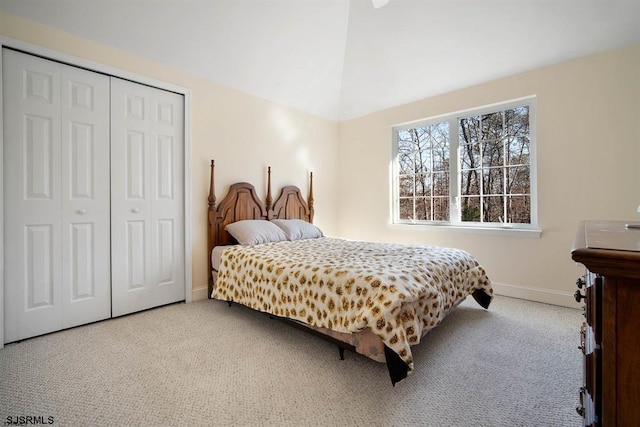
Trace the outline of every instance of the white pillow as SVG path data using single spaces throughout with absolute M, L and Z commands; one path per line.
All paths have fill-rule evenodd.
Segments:
M 323 237 L 323 233 L 317 226 L 300 219 L 275 219 L 271 221 L 283 230 L 289 240 L 293 241 L 293 240 L 317 238 Z
M 225 228 L 241 245 L 250 245 L 274 242 L 284 241 L 288 240 L 286 234 L 278 227 L 266 220 L 243 220 L 228 224 Z

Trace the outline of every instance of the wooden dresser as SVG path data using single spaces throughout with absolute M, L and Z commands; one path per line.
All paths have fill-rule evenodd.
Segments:
M 583 221 L 578 229 L 572 252 L 572 258 L 586 267 L 586 275 L 577 280 L 576 301 L 585 300 L 585 321 L 581 328 L 579 347 L 584 355 L 584 384 L 580 391 L 580 406 L 576 409 L 584 419 L 584 425 L 619 426 L 629 426 L 640 425 L 640 229 L 626 229 L 625 222 L 613 221 Z

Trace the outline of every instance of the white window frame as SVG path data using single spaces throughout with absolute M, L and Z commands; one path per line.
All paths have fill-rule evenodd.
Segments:
M 517 234 L 527 233 L 536 237 L 540 235 L 538 220 L 537 191 L 536 136 L 536 96 L 531 96 L 455 112 L 392 126 L 392 195 L 391 224 L 399 227 L 410 226 L 441 227 L 449 229 L 456 229 L 480 231 L 484 230 L 506 232 Z M 524 106 L 529 106 L 530 170 L 530 190 L 531 222 L 526 224 L 502 222 L 496 223 L 488 223 L 461 221 L 460 216 L 460 197 L 461 193 L 460 180 L 461 159 L 459 146 L 458 123 L 461 118 L 507 110 Z M 399 218 L 400 213 L 398 146 L 397 136 L 398 132 L 420 126 L 427 126 L 448 121 L 450 132 L 450 221 L 403 220 Z

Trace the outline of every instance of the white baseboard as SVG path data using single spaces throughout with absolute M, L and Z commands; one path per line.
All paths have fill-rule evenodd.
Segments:
M 208 297 L 208 286 L 204 286 L 202 287 L 193 288 L 192 290 L 192 301 L 196 301 L 209 298 Z
M 496 283 L 492 283 L 495 294 L 510 297 L 528 300 L 538 302 L 561 306 L 577 309 L 581 309 L 582 305 L 577 303 L 572 293 L 567 293 L 554 290 L 510 285 Z

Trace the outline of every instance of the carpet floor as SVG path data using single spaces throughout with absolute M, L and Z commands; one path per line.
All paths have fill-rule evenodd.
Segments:
M 481 308 L 469 297 L 414 349 L 415 371 L 393 388 L 384 365 L 347 351 L 342 362 L 335 345 L 244 307 L 211 300 L 171 305 L 6 345 L 0 352 L 0 426 L 25 417 L 41 417 L 42 424 L 68 426 L 436 426 L 580 426 L 582 421 L 576 413 L 582 370 L 578 333 L 582 317 L 578 310 L 497 296 L 488 311 Z

